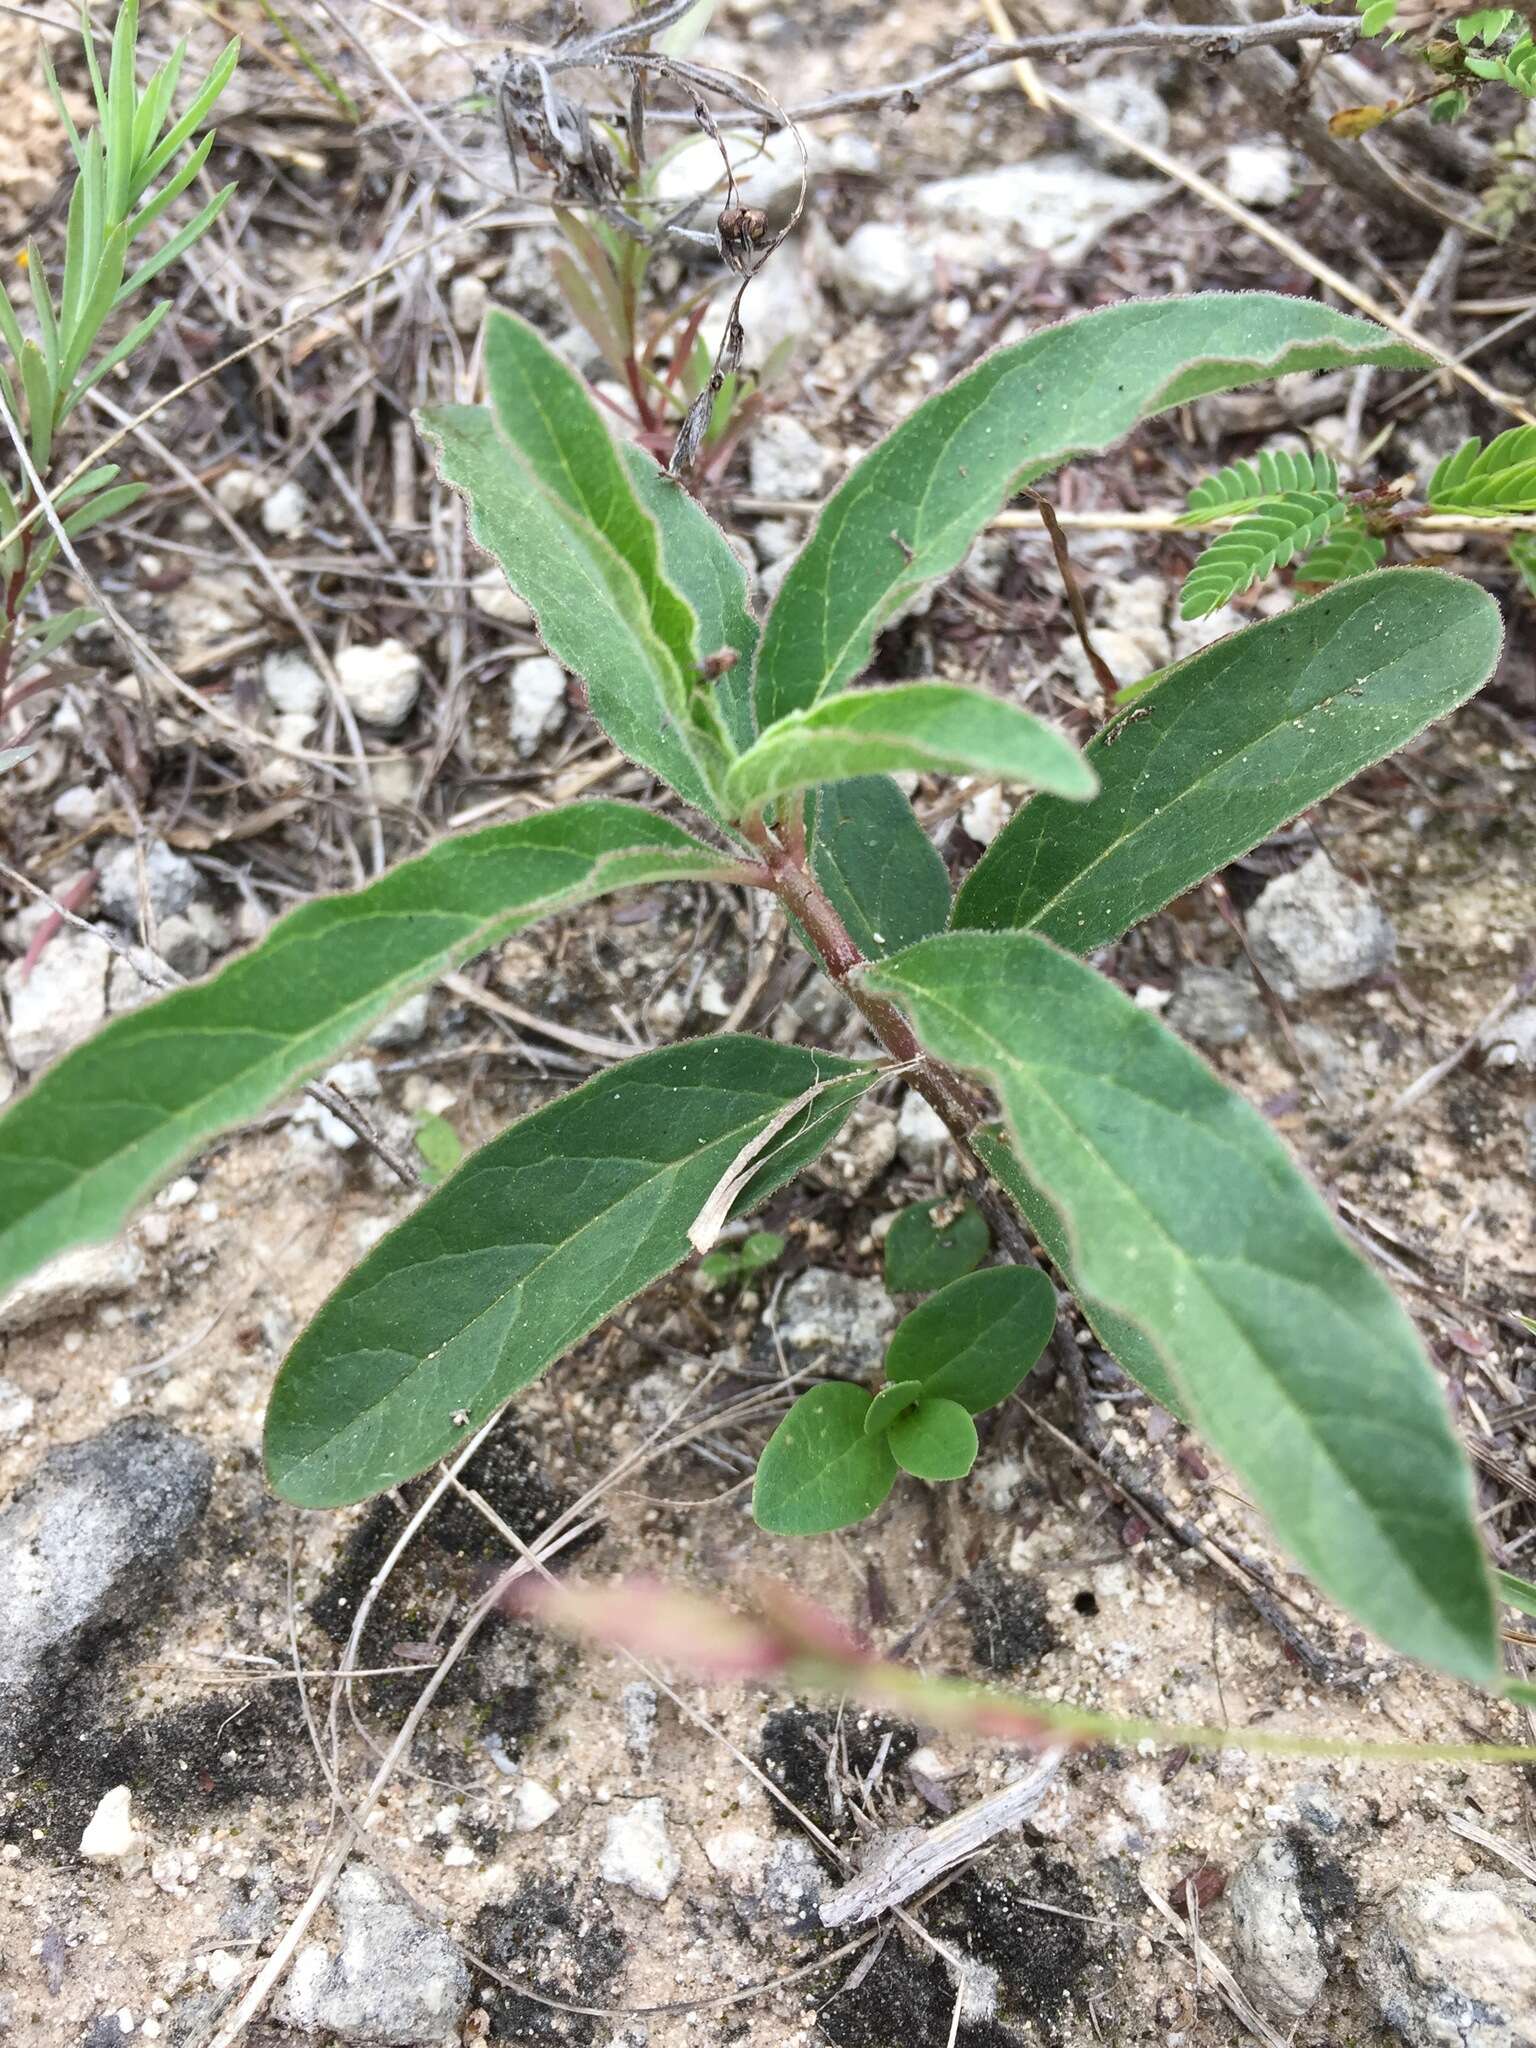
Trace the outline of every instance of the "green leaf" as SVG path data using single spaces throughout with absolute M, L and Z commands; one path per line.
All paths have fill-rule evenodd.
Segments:
M 536 919 L 619 887 L 718 875 L 722 857 L 670 824 L 622 803 L 592 801 L 446 841 L 355 894 L 313 901 L 285 917 L 260 945 L 212 978 L 119 1019 L 63 1059 L 0 1119 L 0 1295 L 37 1263 L 77 1241 L 109 1236 L 150 1188 L 212 1135 L 255 1115 L 335 1058 L 416 988 Z
M 1158 1404 L 1184 1423 L 1189 1419 L 1181 1398 L 1156 1350 L 1138 1327 L 1089 1297 L 1073 1267 L 1073 1250 L 1059 1213 L 1024 1173 L 1006 1132 L 995 1126 L 973 1134 L 972 1145 L 983 1164 L 1019 1212 L 1071 1290 L 1101 1345 Z
M 957 1402 L 975 1415 L 1008 1398 L 1037 1363 L 1054 1330 L 1057 1313 L 1056 1291 L 1044 1273 L 1032 1267 L 1009 1265 L 970 1273 L 948 1285 L 905 1317 L 892 1337 L 885 1363 L 889 1379 L 919 1383 L 924 1396 Z
M 876 776 L 823 784 L 815 793 L 809 819 L 809 857 L 813 873 L 865 958 L 879 958 L 943 929 L 950 915 L 951 895 L 946 865 L 899 787 L 887 777 Z
M 8 678 L 13 683 L 32 667 L 45 660 L 72 635 L 99 618 L 99 613 L 89 608 L 76 608 L 50 619 L 38 622 L 18 635 Z
M 416 1148 L 427 1171 L 422 1177 L 428 1186 L 436 1186 L 456 1170 L 463 1157 L 463 1146 L 453 1125 L 438 1112 L 421 1112 L 416 1119 Z
M 1198 483 L 1187 494 L 1189 516 L 1201 518 L 1244 513 L 1267 501 L 1296 491 L 1338 495 L 1337 469 L 1332 457 L 1320 452 L 1263 450 L 1254 461 L 1239 460 Z
M 280 1495 L 306 1508 L 343 1505 L 398 1483 L 443 1456 L 617 1308 L 689 1256 L 688 1228 L 739 1154 L 812 1085 L 834 1083 L 779 1134 L 737 1206 L 752 1207 L 824 1148 L 869 1080 L 868 1071 L 828 1056 L 743 1037 L 718 1037 L 661 1049 L 618 1065 L 517 1123 L 481 1150 L 350 1273 L 295 1344 L 276 1381 L 266 1421 L 266 1463 Z
M 239 40 L 231 40 L 224 48 L 204 83 L 186 109 L 148 156 L 138 163 L 130 199 L 136 199 L 156 178 L 208 116 L 236 68 L 240 51 Z
M 954 570 L 977 533 L 1013 493 L 1074 457 L 1106 450 L 1149 416 L 1206 394 L 1289 373 L 1351 366 L 1422 367 L 1428 360 L 1378 328 L 1307 300 L 1261 292 L 1135 301 L 1091 312 L 999 350 L 924 404 L 860 462 L 828 502 L 806 547 L 786 577 L 764 629 L 757 681 L 759 720 L 764 727 L 842 687 L 867 667 L 877 631 L 925 584 Z
M 957 1204 L 954 1197 L 945 1197 L 907 1207 L 895 1218 L 884 1245 L 884 1273 L 887 1287 L 894 1293 L 926 1292 L 943 1287 L 973 1270 L 991 1249 L 990 1231 L 982 1214 L 972 1203 Z
M 872 1437 L 883 1435 L 894 1421 L 922 1397 L 924 1390 L 921 1382 L 916 1380 L 889 1383 L 878 1392 L 870 1403 L 864 1423 L 865 1435 Z
M 1091 970 L 1032 934 L 946 934 L 863 973 L 866 988 L 899 1001 L 927 1049 L 995 1086 L 1024 1172 L 1054 1203 L 1071 1243 L 1071 1268 L 1089 1296 L 1136 1324 L 1154 1346 L 1195 1424 L 1268 1517 L 1277 1537 L 1323 1589 L 1399 1650 L 1481 1683 L 1498 1675 L 1490 1586 L 1478 1535 L 1469 1472 L 1411 1323 L 1384 1281 L 1337 1233 L 1327 1209 L 1264 1120 L 1155 1019 Z
M 104 491 L 65 520 L 65 531 L 71 538 L 81 535 L 130 508 L 144 496 L 149 487 L 143 481 L 121 485 Z
M 43 354 L 29 338 L 24 342 L 20 358 L 20 370 L 27 403 L 27 423 L 31 457 L 34 465 L 40 472 L 46 472 L 51 457 L 55 389 Z
M 759 635 L 744 564 L 719 526 L 689 492 L 678 487 L 643 449 L 627 442 L 621 449 L 639 500 L 655 521 L 660 532 L 664 573 L 692 606 L 698 621 L 697 646 L 703 661 L 727 649 L 737 655 L 737 663 L 715 686 L 721 716 L 733 743 L 744 750 L 753 741 L 751 676 Z
M 694 610 L 667 578 L 658 526 L 641 503 L 632 475 L 584 385 L 527 324 L 495 311 L 486 327 L 486 376 L 493 407 L 445 406 L 424 410 L 417 423 L 436 448 L 443 477 L 467 497 L 474 539 L 498 560 L 511 585 L 532 608 L 549 651 L 585 681 L 591 713 L 625 754 L 658 774 L 707 815 L 719 817 L 718 789 L 727 755 L 712 688 L 698 673 L 703 657 Z
M 1184 581 L 1179 614 L 1186 620 L 1204 617 L 1304 551 L 1317 545 L 1332 525 L 1346 516 L 1350 507 L 1340 498 L 1307 492 L 1292 492 L 1265 503 L 1218 537 L 1203 552 Z
M 950 1481 L 964 1477 L 973 1467 L 978 1451 L 977 1433 L 971 1415 L 957 1401 L 926 1397 L 894 1423 L 886 1438 L 897 1463 L 909 1474 L 928 1481 Z
M 1518 534 L 1510 537 L 1507 545 L 1510 560 L 1529 595 L 1536 598 L 1536 534 Z
M 1323 544 L 1315 549 L 1296 568 L 1297 585 L 1330 587 L 1353 577 L 1368 573 L 1379 566 L 1386 554 L 1386 542 L 1370 532 L 1361 513 L 1353 511 L 1335 524 Z
M 118 304 L 130 299 L 178 259 L 201 238 L 234 197 L 237 188 L 232 183 L 221 189 L 195 216 L 131 274 L 118 290 Z
M 750 1274 L 762 1271 L 773 1265 L 784 1253 L 787 1241 L 783 1235 L 769 1231 L 758 1231 L 749 1234 L 741 1244 L 738 1255 L 740 1266 L 744 1272 Z
M 753 1495 L 753 1514 L 760 1527 L 775 1534 L 808 1535 L 828 1532 L 858 1523 L 882 1504 L 894 1483 L 897 1469 L 885 1436 L 867 1437 L 863 1430 L 871 1399 L 862 1387 L 831 1381 L 803 1393 L 775 1431 L 759 1459 Z
M 806 711 L 790 713 L 771 727 L 730 767 L 724 792 L 735 816 L 760 810 L 776 798 L 822 782 L 884 772 L 974 774 L 1026 784 L 1081 801 L 1095 794 L 1097 779 L 1067 737 L 1023 709 L 982 691 L 942 682 L 914 682 L 846 691 Z
M 1501 1570 L 1494 1573 L 1498 1599 L 1527 1615 L 1536 1616 L 1536 1586 L 1512 1574 Z
M 1362 5 L 1360 9 L 1362 33 L 1368 37 L 1377 35 L 1392 22 L 1396 14 L 1398 0 L 1368 0 L 1368 4 Z
M 1501 643 L 1497 605 L 1469 581 L 1426 570 L 1396 569 L 1361 577 L 1219 642 L 1164 673 L 1140 701 L 1147 714 L 1114 726 L 1086 749 L 1103 785 L 1094 805 L 1074 808 L 1048 796 L 1031 799 L 999 835 L 959 892 L 952 922 L 959 928 L 1029 927 L 1082 954 L 1101 946 L 1251 847 L 1365 767 L 1397 750 L 1429 723 L 1468 699 L 1493 671 Z
M 1486 44 L 1497 40 L 1515 17 L 1514 9 L 1483 9 L 1460 17 L 1454 24 L 1457 38 L 1464 47 L 1478 40 Z
M 1490 514 L 1527 512 L 1536 508 L 1536 427 L 1517 427 L 1499 435 L 1485 447 L 1473 437 L 1438 465 L 1432 477 L 1426 499 L 1432 509 Z

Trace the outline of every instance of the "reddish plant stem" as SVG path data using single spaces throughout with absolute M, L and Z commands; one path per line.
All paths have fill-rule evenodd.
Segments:
M 29 568 L 35 529 L 29 526 L 21 537 L 21 550 L 18 565 L 6 583 L 3 623 L 0 627 L 0 712 L 6 711 L 6 688 L 11 671 L 20 619 L 20 606 Z M 33 506 L 26 504 L 19 509 L 19 517 L 29 516 Z
M 847 929 L 846 924 L 811 872 L 801 832 L 788 848 L 756 818 L 742 827 L 762 855 L 767 884 L 801 925 L 829 978 L 854 1004 L 893 1060 L 912 1067 L 912 1084 L 945 1123 L 972 1172 L 991 1187 L 969 1141 L 983 1120 L 978 1104 L 958 1075 L 924 1051 L 903 1014 L 893 1003 L 866 990 L 856 972 L 869 963 Z M 1013 1234 L 1018 1234 L 1017 1220 L 1007 1211 Z

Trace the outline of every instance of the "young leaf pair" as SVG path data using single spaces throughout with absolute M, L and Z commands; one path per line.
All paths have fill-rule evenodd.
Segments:
M 1207 1440 L 1315 1582 L 1398 1648 L 1473 1678 L 1497 1673 L 1492 1601 L 1465 1465 L 1414 1330 L 1383 1281 L 1345 1241 L 1265 1120 L 1085 959 L 1469 697 L 1490 673 L 1501 638 L 1496 608 L 1474 585 L 1420 568 L 1370 574 L 1216 644 L 1159 676 L 1140 709 L 1077 751 L 1014 704 L 942 681 L 849 691 L 873 661 L 879 630 L 928 584 L 951 571 L 1008 496 L 1072 457 L 1109 446 L 1149 415 L 1261 377 L 1361 366 L 1422 368 L 1418 355 L 1359 319 L 1260 292 L 1110 306 L 1000 350 L 920 406 L 834 492 L 760 626 L 727 537 L 642 451 L 615 443 L 583 382 L 526 326 L 497 314 L 487 335 L 488 406 L 435 408 L 422 418 L 446 477 L 469 496 L 474 536 L 496 556 L 613 741 L 703 817 L 702 835 L 620 802 L 578 804 L 444 843 L 352 896 L 305 905 L 218 977 L 123 1018 L 65 1060 L 0 1119 L 0 1286 L 79 1237 L 105 1235 L 188 1153 L 324 1068 L 410 992 L 512 931 L 620 887 L 676 880 L 771 888 L 895 1058 L 920 1046 L 958 1124 L 1127 1371 Z M 278 1491 L 305 1506 L 338 1505 L 395 1484 L 442 1456 L 616 1308 L 689 1257 L 691 1225 L 744 1158 L 761 1161 L 731 1204 L 743 1216 L 822 1151 L 881 1070 L 796 1046 L 726 1034 L 641 1053 L 520 1121 L 470 1159 L 343 1282 L 284 1363 L 268 1414 L 267 1468 Z M 944 867 L 888 769 L 1015 775 L 1037 788 L 951 901 Z M 1002 1123 L 973 1126 L 961 1074 L 993 1093 Z M 820 776 L 803 811 L 788 794 Z
M 863 1386 L 831 1380 L 803 1393 L 772 1435 L 759 1461 L 753 1496 L 754 1517 L 769 1532 L 801 1536 L 831 1531 L 861 1520 L 883 1504 L 900 1470 L 927 1481 L 953 1481 L 969 1473 L 979 1448 L 973 1417 L 1009 1398 L 1038 1360 L 1055 1327 L 1056 1293 L 1043 1272 L 1027 1267 L 1003 1266 L 970 1273 L 943 1288 L 901 1321 L 886 1352 L 884 1387 L 872 1396 Z

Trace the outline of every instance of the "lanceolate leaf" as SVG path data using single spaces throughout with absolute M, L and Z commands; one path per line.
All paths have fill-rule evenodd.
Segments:
M 1090 1297 L 1136 1324 L 1159 1354 L 1193 1421 L 1268 1516 L 1278 1537 L 1322 1588 L 1398 1649 L 1484 1683 L 1497 1675 L 1490 1586 L 1475 1523 L 1469 1473 L 1409 1319 L 1383 1281 L 1337 1234 L 1327 1210 L 1265 1122 L 1162 1026 L 1094 972 L 1031 934 L 941 936 L 865 973 L 866 986 L 901 1002 L 925 1046 L 996 1087 L 1023 1170 L 1054 1204 L 1071 1244 L 1071 1267 Z
M 907 1316 L 892 1337 L 885 1364 L 889 1380 L 919 1382 L 924 1397 L 955 1401 L 975 1415 L 1008 1398 L 1037 1362 L 1054 1330 L 1057 1311 L 1056 1292 L 1043 1272 L 1028 1266 L 1001 1266 L 970 1274 L 950 1284 Z
M 760 809 L 782 795 L 828 780 L 885 772 L 976 774 L 1047 789 L 1082 802 L 1094 794 L 1097 779 L 1065 736 L 1023 709 L 985 692 L 942 682 L 914 682 L 845 692 L 806 711 L 792 713 L 764 731 L 754 746 L 731 766 L 726 781 L 726 799 L 736 817 Z
M 157 1182 L 212 1135 L 253 1116 L 330 1062 L 417 987 L 537 918 L 619 887 L 718 875 L 725 857 L 634 805 L 594 801 L 447 841 L 357 893 L 312 902 L 283 919 L 262 943 L 214 977 L 119 1019 L 48 1072 L 0 1121 L 0 1294 L 40 1261 L 80 1240 L 107 1237 Z
M 885 1434 L 865 1435 L 865 1425 L 872 1399 L 864 1388 L 843 1382 L 827 1382 L 803 1394 L 772 1435 L 759 1460 L 753 1494 L 753 1513 L 760 1527 L 777 1534 L 806 1535 L 828 1532 L 861 1521 L 887 1498 L 898 1471 Z
M 844 686 L 868 665 L 875 633 L 923 585 L 955 568 L 978 531 L 1014 492 L 1074 457 L 1107 449 L 1145 418 L 1197 397 L 1268 377 L 1361 364 L 1417 368 L 1427 360 L 1370 324 L 1299 298 L 1248 292 L 1132 302 L 1089 313 L 998 351 L 922 406 L 859 464 L 832 497 L 781 589 L 764 629 L 756 690 L 762 727 Z
M 1360 577 L 1208 648 L 1164 673 L 1138 701 L 1138 712 L 1086 749 L 1102 783 L 1099 799 L 1081 808 L 1044 795 L 1028 802 L 993 844 L 959 892 L 952 921 L 959 928 L 1034 928 L 1079 954 L 1101 946 L 1255 844 L 1366 766 L 1396 751 L 1430 722 L 1466 700 L 1492 674 L 1502 629 L 1496 604 L 1471 582 L 1433 571 L 1398 569 Z
M 828 1143 L 868 1080 L 867 1071 L 828 1056 L 745 1037 L 719 1037 L 639 1055 L 521 1121 L 478 1153 L 349 1275 L 295 1345 L 276 1382 L 266 1423 L 266 1467 L 278 1493 L 304 1507 L 334 1506 L 357 1500 L 407 1478 L 446 1453 L 617 1307 L 677 1265 L 689 1252 L 688 1227 L 736 1156 L 774 1117 L 815 1083 L 841 1078 L 778 1136 L 738 1206 L 747 1207 L 787 1180 Z
M 627 755 L 659 774 L 696 806 L 713 816 L 725 755 L 711 687 L 698 673 L 703 656 L 694 609 L 667 578 L 657 523 L 641 504 L 628 468 L 585 386 L 529 326 L 496 312 L 486 324 L 486 366 L 491 407 L 447 406 L 426 409 L 419 426 L 438 450 L 442 474 L 468 499 L 472 534 L 499 562 L 510 584 L 534 610 L 542 636 L 553 654 L 585 681 L 592 714 Z
M 809 816 L 809 857 L 813 872 L 865 958 L 879 958 L 944 929 L 950 915 L 951 893 L 946 866 L 899 787 L 886 776 L 869 776 L 824 784 L 814 794 Z

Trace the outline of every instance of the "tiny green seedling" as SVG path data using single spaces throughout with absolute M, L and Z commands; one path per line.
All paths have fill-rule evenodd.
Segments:
M 742 1284 L 774 1265 L 783 1254 L 787 1244 L 783 1235 L 768 1231 L 756 1231 L 747 1235 L 738 1246 L 723 1247 L 702 1256 L 697 1270 L 702 1280 L 710 1287 L 716 1289 Z
M 417 1116 L 415 1136 L 416 1150 L 422 1162 L 422 1181 L 429 1187 L 437 1186 L 456 1170 L 463 1157 L 463 1146 L 453 1125 L 439 1112 L 423 1111 Z
M 979 1448 L 973 1417 L 1009 1398 L 1034 1366 L 1051 1338 L 1057 1311 L 1056 1292 L 1042 1271 L 1007 1265 L 974 1272 L 952 1281 L 902 1320 L 886 1351 L 886 1384 L 874 1394 L 852 1383 L 830 1382 L 813 1387 L 798 1399 L 773 1434 L 759 1461 L 752 1506 L 759 1525 L 774 1533 L 804 1536 L 844 1527 L 863 1519 L 884 1502 L 900 1470 L 927 1481 L 959 1480 L 971 1470 Z
M 991 1248 L 991 1235 L 984 1217 L 972 1202 L 945 1198 L 913 1205 L 898 1214 L 887 1235 L 884 1248 L 884 1273 L 887 1286 L 892 1293 L 927 1293 L 961 1277 L 978 1266 Z

